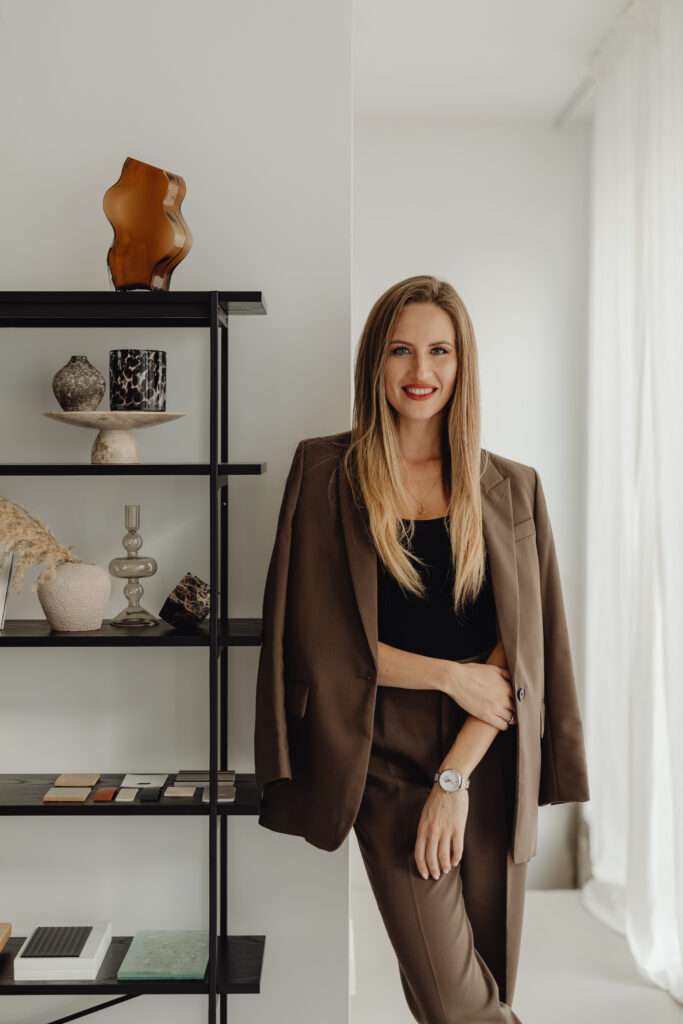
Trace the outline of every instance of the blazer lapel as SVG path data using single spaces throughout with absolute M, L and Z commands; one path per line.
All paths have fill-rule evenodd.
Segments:
M 337 469 L 339 507 L 351 578 L 358 608 L 369 648 L 377 671 L 378 667 L 377 562 L 376 551 L 370 535 L 368 516 L 365 507 L 359 508 L 356 504 L 340 458 Z
M 519 596 L 514 529 L 514 516 L 512 503 L 510 477 L 502 476 L 490 459 L 481 480 L 481 490 L 483 529 L 487 551 L 492 588 L 501 637 L 505 651 L 509 670 L 513 679 L 515 675 L 519 626 Z
M 490 459 L 481 479 L 481 491 L 483 528 L 499 627 L 511 674 L 514 678 L 518 638 L 519 599 L 510 479 L 501 475 Z M 370 534 L 367 510 L 356 505 L 340 460 L 337 473 L 339 503 L 342 527 L 354 593 L 365 636 L 377 671 L 378 667 L 377 556 Z

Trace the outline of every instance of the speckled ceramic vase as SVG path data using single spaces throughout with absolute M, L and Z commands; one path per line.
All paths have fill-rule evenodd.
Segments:
M 52 383 L 53 392 L 62 409 L 66 411 L 91 411 L 96 410 L 103 398 L 106 387 L 106 382 L 105 378 L 96 367 L 91 364 L 85 355 L 74 355 L 54 376 Z
M 94 563 L 76 562 L 64 562 L 57 566 L 55 578 L 37 586 L 37 595 L 48 622 L 54 631 L 87 631 L 101 629 L 105 608 L 111 592 L 111 580 L 108 571 Z

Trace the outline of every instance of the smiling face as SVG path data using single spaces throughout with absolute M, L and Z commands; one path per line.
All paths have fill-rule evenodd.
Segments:
M 457 368 L 454 327 L 450 316 L 438 306 L 428 301 L 405 305 L 396 323 L 388 344 L 384 373 L 386 399 L 401 417 L 417 421 L 431 419 L 447 405 L 454 391 Z

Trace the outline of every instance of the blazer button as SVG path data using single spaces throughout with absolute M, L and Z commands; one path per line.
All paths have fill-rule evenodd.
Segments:
M 517 697 L 520 702 L 524 700 L 525 698 L 526 692 L 525 687 L 522 686 L 517 689 Z

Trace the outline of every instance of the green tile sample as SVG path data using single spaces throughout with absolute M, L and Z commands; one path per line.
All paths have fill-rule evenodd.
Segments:
M 209 954 L 208 943 L 208 932 L 199 930 L 144 930 L 137 932 L 119 968 L 117 975 L 119 980 L 202 980 L 206 972 Z

